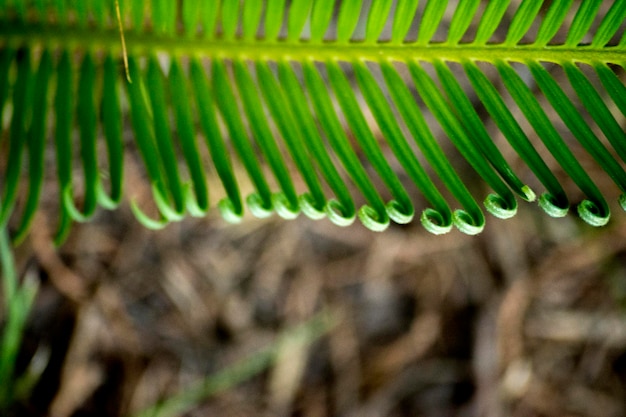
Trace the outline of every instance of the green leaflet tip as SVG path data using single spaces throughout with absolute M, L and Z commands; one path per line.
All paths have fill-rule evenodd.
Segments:
M 430 208 L 423 211 L 420 217 L 421 223 L 426 230 L 436 235 L 447 234 L 452 228 L 452 224 L 451 217 L 447 222 L 444 218 L 439 212 Z
M 483 215 L 477 224 L 470 214 L 463 210 L 458 209 L 453 212 L 453 224 L 457 227 L 459 231 L 468 235 L 476 235 L 482 232 L 484 228 L 484 219 Z
M 543 209 L 545 213 L 552 217 L 558 218 L 563 217 L 567 215 L 569 209 L 569 205 L 566 200 L 565 204 L 560 203 L 553 195 L 548 193 L 543 193 L 540 197 L 538 201 L 539 206 Z
M 498 218 L 503 219 L 508 219 L 513 217 L 517 212 L 517 203 L 514 199 L 512 205 L 508 203 L 505 199 L 498 195 L 491 194 L 486 197 L 484 203 L 485 207 L 489 213 Z
M 386 206 L 389 217 L 395 222 L 399 224 L 408 224 L 413 220 L 414 216 L 414 207 L 409 203 L 406 207 L 396 200 L 391 200 Z
M 260 218 L 265 218 L 270 217 L 273 213 L 273 209 L 271 205 L 266 203 L 261 195 L 257 193 L 251 193 L 246 199 L 248 207 L 254 216 Z
M 534 191 L 527 185 L 524 185 L 521 189 L 521 190 L 523 194 L 522 198 L 524 198 L 524 200 L 528 202 L 532 202 L 536 200 L 536 195 Z
M 229 198 L 224 198 L 218 202 L 218 209 L 223 219 L 227 222 L 233 224 L 239 224 L 242 220 L 243 214 L 241 211 L 237 210 L 235 205 Z
M 201 207 L 197 200 L 192 188 L 188 182 L 183 185 L 183 193 L 185 201 L 185 206 L 189 214 L 193 217 L 200 218 L 205 216 L 208 211 L 208 207 Z
M 373 231 L 377 232 L 381 232 L 385 230 L 389 227 L 390 221 L 388 216 L 386 212 L 380 213 L 370 206 L 364 205 L 358 210 L 357 215 L 360 220 L 365 227 Z
M 131 200 L 131 210 L 138 222 L 148 229 L 153 230 L 160 230 L 166 227 L 170 222 L 166 219 L 154 220 L 147 215 L 140 209 L 138 204 L 135 200 Z
M 589 200 L 584 200 L 578 205 L 577 209 L 579 216 L 587 223 L 598 228 L 607 224 L 610 218 L 610 212 L 602 213 L 603 210 L 595 203 Z
M 277 214 L 282 218 L 287 220 L 291 220 L 297 218 L 300 213 L 300 208 L 297 202 L 293 203 L 289 200 L 284 192 L 279 192 L 272 194 L 272 203 Z
M 61 190 L 62 196 L 63 205 L 70 218 L 77 222 L 81 223 L 85 223 L 91 220 L 95 212 L 87 213 L 83 214 L 75 205 L 73 199 L 72 192 L 72 188 L 70 184 Z
M 152 185 L 152 190 L 154 201 L 158 209 L 162 216 L 170 222 L 180 221 L 184 218 L 185 214 L 183 210 L 179 211 L 174 208 L 170 207 L 166 197 L 160 189 L 157 183 L 155 181 Z
M 308 193 L 300 195 L 298 199 L 302 211 L 305 215 L 311 219 L 316 220 L 322 219 L 327 216 L 323 206 L 321 209 L 316 207 L 317 204 L 312 195 Z
M 121 199 L 114 199 L 109 196 L 106 192 L 101 182 L 99 181 L 96 186 L 97 200 L 101 207 L 105 208 L 107 210 L 115 210 L 119 205 Z
M 345 227 L 349 226 L 354 223 L 356 216 L 355 212 L 350 213 L 342 203 L 336 200 L 330 199 L 325 208 L 326 213 L 329 220 L 334 224 L 341 227 Z

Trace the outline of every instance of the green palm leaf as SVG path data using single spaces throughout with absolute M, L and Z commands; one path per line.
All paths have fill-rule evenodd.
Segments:
M 546 191 L 540 191 L 539 204 L 551 217 L 566 216 L 570 203 L 553 167 L 558 166 L 586 197 L 577 206 L 581 218 L 597 227 L 609 221 L 609 203 L 576 157 L 579 145 L 594 159 L 623 194 L 626 190 L 626 136 L 625 132 L 626 89 L 621 78 L 626 60 L 626 0 L 552 1 L 547 8 L 539 0 L 502 1 L 332 0 L 213 0 L 120 0 L 121 22 L 117 18 L 115 0 L 68 2 L 61 0 L 0 0 L 0 47 L 1 197 L 0 226 L 15 218 L 17 241 L 26 236 L 40 200 L 44 175 L 54 169 L 58 178 L 60 215 L 57 242 L 64 240 L 72 221 L 89 221 L 99 206 L 111 210 L 123 201 L 123 157 L 131 147 L 141 155 L 159 217 L 150 217 L 134 202 L 130 202 L 138 219 L 148 227 L 159 228 L 188 214 L 204 216 L 212 205 L 210 194 L 226 195 L 215 204 L 228 221 L 240 221 L 246 206 L 256 216 L 278 215 L 291 220 L 301 212 L 314 219 L 326 217 L 342 227 L 358 218 L 372 230 L 384 230 L 391 222 L 410 223 L 417 208 L 424 228 L 439 235 L 455 227 L 471 235 L 483 230 L 485 218 L 477 198 L 491 215 L 507 219 L 517 212 L 517 198 L 532 202 L 536 196 L 489 133 L 492 123 Z M 493 192 L 485 196 L 471 188 L 451 154 L 459 154 Z M 52 131 L 56 166 L 48 166 L 46 139 Z M 208 171 L 218 175 L 224 191 L 208 190 Z M 241 195 L 242 170 L 255 189 L 248 196 Z M 128 114 L 133 133 L 132 140 L 123 139 Z M 82 178 L 76 178 L 75 151 L 80 155 Z M 126 79 L 122 56 L 127 53 L 130 80 Z M 80 195 L 74 189 L 77 181 L 84 184 Z M 126 50 L 122 46 L 119 29 L 123 29 Z M 207 152 L 211 167 L 201 156 Z M 626 209 L 626 196 L 619 199 Z M 414 198 L 417 189 L 424 198 Z

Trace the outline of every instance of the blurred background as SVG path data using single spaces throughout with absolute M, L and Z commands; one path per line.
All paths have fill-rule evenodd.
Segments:
M 191 400 L 186 416 L 623 416 L 626 411 L 626 221 L 620 212 L 604 229 L 592 229 L 574 216 L 551 220 L 536 206 L 524 204 L 515 218 L 504 222 L 490 217 L 485 232 L 473 238 L 456 231 L 441 237 L 431 235 L 418 225 L 394 226 L 378 235 L 356 224 L 344 230 L 324 221 L 247 218 L 241 225 L 228 225 L 218 218 L 184 221 L 158 233 L 143 229 L 128 210 L 101 213 L 93 224 L 75 226 L 68 242 L 55 253 L 43 213 L 27 242 L 16 250 L 19 270 L 42 281 L 28 325 L 17 368 L 38 363 L 42 373 L 30 396 L 21 400 L 16 416 L 123 416 L 170 397 L 247 359 L 258 357 L 269 346 L 276 349 L 271 359 L 261 357 L 258 366 L 226 377 L 225 388 L 216 394 Z M 307 338 L 284 337 L 294 325 L 309 329 Z M 331 323 L 311 330 L 321 311 Z

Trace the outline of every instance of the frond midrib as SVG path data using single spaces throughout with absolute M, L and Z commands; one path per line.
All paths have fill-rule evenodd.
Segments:
M 504 44 L 481 44 L 465 43 L 452 45 L 447 43 L 432 43 L 428 44 L 380 42 L 375 43 L 326 41 L 322 42 L 252 39 L 237 39 L 233 40 L 162 36 L 146 33 L 128 32 L 125 37 L 128 54 L 140 56 L 149 53 L 165 53 L 172 56 L 218 57 L 222 59 L 281 60 L 286 59 L 300 61 L 309 59 L 324 61 L 332 59 L 378 61 L 390 60 L 401 61 L 416 59 L 427 61 L 440 60 L 459 62 L 474 60 L 493 62 L 500 60 L 523 62 L 530 60 L 559 63 L 567 61 L 584 63 L 599 62 L 621 63 L 626 61 L 626 50 L 618 47 L 577 46 L 573 48 L 560 45 L 539 46 L 532 44 L 511 46 Z M 115 54 L 122 53 L 119 32 L 111 30 L 94 30 L 89 28 L 61 27 L 50 25 L 27 25 L 6 23 L 0 27 L 0 37 L 6 45 L 54 48 L 60 47 L 74 49 L 101 50 Z

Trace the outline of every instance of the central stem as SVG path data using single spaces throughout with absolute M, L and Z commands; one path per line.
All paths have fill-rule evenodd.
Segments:
M 127 32 L 125 37 L 128 54 L 138 56 L 153 53 L 164 53 L 180 56 L 217 57 L 222 59 L 237 58 L 256 60 L 291 60 L 300 61 L 310 59 L 319 61 L 336 60 L 361 60 L 378 62 L 388 60 L 405 62 L 414 59 L 427 61 L 440 60 L 459 62 L 474 60 L 490 62 L 501 60 L 523 62 L 528 60 L 554 62 L 573 61 L 587 63 L 597 61 L 622 65 L 626 65 L 626 50 L 615 47 L 594 48 L 589 46 L 568 48 L 556 45 L 543 47 L 528 45 L 510 46 L 502 44 L 474 45 L 470 44 L 451 45 L 444 43 L 427 44 L 380 42 L 376 43 L 354 42 L 322 42 L 271 40 L 226 40 L 218 38 L 206 39 L 186 37 L 167 37 L 144 33 Z M 104 50 L 114 53 L 121 53 L 122 46 L 119 35 L 115 30 L 101 30 L 86 28 L 74 28 L 11 24 L 2 24 L 0 28 L 0 44 L 10 44 L 16 47 L 26 44 L 53 48 L 57 47 L 94 50 Z

